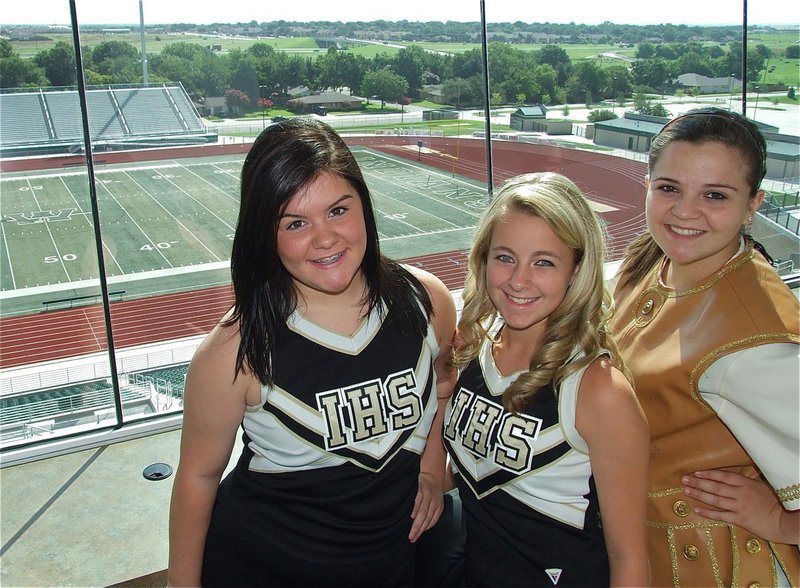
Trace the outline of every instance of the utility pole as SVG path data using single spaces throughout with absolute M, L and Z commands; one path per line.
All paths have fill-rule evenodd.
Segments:
M 742 110 L 741 112 L 743 116 L 747 117 L 746 108 L 747 80 L 747 0 L 742 0 L 743 4 L 743 14 L 742 37 Z
M 143 82 L 145 86 L 149 84 L 148 66 L 145 38 L 145 29 L 143 11 L 143 0 L 139 0 L 140 24 L 140 33 L 141 55 L 143 74 Z
M 487 29 L 485 11 L 485 0 L 481 0 L 480 4 L 482 35 L 482 48 L 484 83 L 485 117 L 486 146 L 487 176 L 487 192 L 490 199 L 493 195 L 493 171 L 492 154 L 491 131 L 491 107 L 490 100 L 491 96 L 490 91 L 488 65 L 488 50 Z

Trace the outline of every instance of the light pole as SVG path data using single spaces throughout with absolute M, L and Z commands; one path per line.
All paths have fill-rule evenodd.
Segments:
M 756 96 L 754 108 L 753 113 L 753 119 L 755 119 L 756 114 L 758 106 L 760 95 L 760 91 L 762 87 L 765 87 L 765 82 L 768 71 L 772 71 L 768 69 L 768 59 L 764 66 L 764 73 L 762 77 L 761 85 L 756 85 Z

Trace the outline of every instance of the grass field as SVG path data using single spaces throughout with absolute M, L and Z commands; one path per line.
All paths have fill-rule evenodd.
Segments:
M 200 160 L 176 160 L 138 165 L 130 164 L 96 168 L 98 205 L 101 220 L 106 274 L 116 284 L 158 277 L 178 278 L 227 267 L 238 210 L 239 174 L 243 156 L 227 156 Z M 0 286 L 3 295 L 47 292 L 51 296 L 60 291 L 71 292 L 99 277 L 93 225 L 85 173 L 81 171 L 27 174 L 5 174 L 1 181 L 0 230 L 2 268 Z M 353 148 L 374 197 L 383 251 L 393 257 L 408 257 L 468 247 L 474 225 L 486 201 L 486 186 L 364 148 Z
M 178 42 L 196 43 L 205 47 L 218 46 L 221 53 L 237 49 L 245 49 L 256 42 L 268 44 L 279 51 L 316 56 L 325 52 L 312 37 L 248 38 L 210 35 L 158 34 L 148 33 L 145 38 L 148 53 L 157 54 L 167 45 Z M 768 75 L 767 82 L 798 86 L 800 71 L 797 60 L 783 58 L 786 47 L 797 43 L 797 30 L 765 33 L 758 32 L 748 36 L 748 46 L 764 44 L 774 52 L 767 66 L 776 68 Z M 458 54 L 480 47 L 479 43 L 409 42 L 393 42 L 389 44 L 369 44 L 355 45 L 347 51 L 370 60 L 379 54 L 395 55 L 402 46 L 417 45 L 427 50 Z M 577 61 L 585 59 L 596 60 L 603 67 L 622 64 L 619 60 L 600 57 L 601 53 L 612 52 L 631 58 L 635 57 L 636 49 L 607 44 L 560 44 L 571 60 Z M 52 48 L 58 40 L 72 45 L 71 33 L 48 33 L 48 40 L 24 41 L 12 40 L 12 48 L 22 57 L 33 57 L 39 51 Z M 140 44 L 140 36 L 136 31 L 111 35 L 96 33 L 84 33 L 81 38 L 82 45 L 91 47 L 110 40 L 127 42 L 138 48 Z M 538 44 L 514 44 L 515 49 L 537 51 L 543 46 Z

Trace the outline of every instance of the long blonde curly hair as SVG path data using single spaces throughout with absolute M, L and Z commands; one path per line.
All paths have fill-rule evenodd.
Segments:
M 459 336 L 454 358 L 455 367 L 461 369 L 478 356 L 483 342 L 492 336 L 489 330 L 499 317 L 491 301 L 486 286 L 486 272 L 489 250 L 495 226 L 510 212 L 520 212 L 543 219 L 574 253 L 577 270 L 563 300 L 548 318 L 541 345 L 531 356 L 529 370 L 518 377 L 503 394 L 503 404 L 514 413 L 522 411 L 536 392 L 552 381 L 556 390 L 565 377 L 591 362 L 606 350 L 613 364 L 627 374 L 606 328 L 612 309 L 612 299 L 605 285 L 603 269 L 606 256 L 604 232 L 598 218 L 577 186 L 565 176 L 551 172 L 525 174 L 509 179 L 492 199 L 479 224 L 469 256 L 469 270 L 463 293 L 463 310 L 458 324 Z M 577 361 L 570 361 L 578 347 L 585 356 Z

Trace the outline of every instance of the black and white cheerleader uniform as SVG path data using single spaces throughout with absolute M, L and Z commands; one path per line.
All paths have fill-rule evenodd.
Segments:
M 328 331 L 295 311 L 277 338 L 273 356 L 274 386 L 262 388 L 261 405 L 247 409 L 243 422 L 245 448 L 234 470 L 221 482 L 209 527 L 204 558 L 202 582 L 204 586 L 331 586 L 344 587 L 406 586 L 412 584 L 414 545 L 408 541 L 413 504 L 418 488 L 420 460 L 437 406 L 433 363 L 439 348 L 430 323 L 425 337 L 402 327 L 396 313 L 373 310 L 352 337 Z
M 492 357 L 492 342 L 487 338 L 477 358 L 468 364 L 460 375 L 445 414 L 444 436 L 466 517 L 465 574 L 464 585 L 501 587 L 524 586 L 609 586 L 609 573 L 604 538 L 600 524 L 598 502 L 586 443 L 575 428 L 576 403 L 579 387 L 585 368 L 568 376 L 562 383 L 557 398 L 551 384 L 537 392 L 524 412 L 515 415 L 503 407 L 502 394 L 521 372 L 502 377 Z

